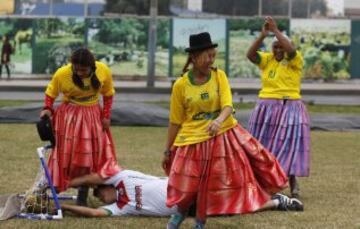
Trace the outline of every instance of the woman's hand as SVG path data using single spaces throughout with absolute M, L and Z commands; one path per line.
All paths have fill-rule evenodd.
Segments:
M 106 130 L 110 128 L 110 119 L 105 118 L 102 120 L 103 130 Z
M 162 167 L 164 171 L 167 171 L 168 170 L 168 166 L 170 161 L 170 155 L 164 155 L 162 161 Z
M 210 136 L 215 136 L 216 134 L 219 130 L 221 126 L 221 122 L 222 123 L 220 120 L 216 119 L 212 121 L 209 125 L 207 129 L 207 132 L 208 130 Z
M 44 118 L 42 117 L 47 116 L 50 118 L 52 114 L 52 112 L 50 110 L 46 109 L 45 109 L 41 111 L 40 114 L 40 118 Z
M 267 22 L 265 22 L 262 28 L 261 32 L 261 36 L 265 38 L 266 37 L 268 36 L 269 32 L 269 26 Z
M 171 162 L 171 150 L 165 150 L 164 155 L 162 161 L 162 167 L 166 175 L 168 176 L 170 172 Z
M 277 29 L 278 31 L 278 29 L 277 25 L 275 21 L 272 17 L 268 16 L 266 17 L 265 18 L 265 24 L 269 31 L 273 32 L 274 33 Z

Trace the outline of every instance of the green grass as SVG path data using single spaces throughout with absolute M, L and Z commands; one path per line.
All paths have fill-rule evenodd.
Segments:
M 306 104 L 307 108 L 310 113 L 310 114 L 325 113 L 346 114 L 354 114 L 356 115 L 360 114 L 360 106 L 352 105 L 347 106 L 335 105 L 318 105 Z M 255 105 L 255 103 L 234 103 L 234 108 L 238 111 L 246 110 L 250 110 L 254 109 Z M 164 108 L 169 109 L 169 103 L 166 101 L 160 101 L 156 102 L 150 102 L 148 103 L 155 104 Z
M 323 113 L 347 114 L 360 114 L 360 106 L 358 105 L 331 105 L 321 105 L 315 104 L 317 105 L 310 104 L 306 104 L 306 106 L 310 114 Z M 235 109 L 239 110 L 243 110 L 252 109 L 255 107 L 255 103 L 234 103 L 234 105 Z
M 313 105 L 307 104 L 307 107 L 310 113 L 332 113 L 351 114 L 360 114 L 360 106 L 353 105 L 349 106 L 333 105 Z
M 301 228 L 360 228 L 360 210 L 359 206 L 360 198 L 360 188 L 359 184 L 360 170 L 360 159 L 358 151 L 360 147 L 360 132 L 311 132 L 311 177 L 299 179 L 302 192 L 302 200 L 305 205 L 305 211 L 300 213 L 290 212 L 269 211 L 239 216 L 208 218 L 207 228 L 290 228 L 294 229 Z M 0 159 L 1 163 L 0 172 L 0 194 L 9 193 L 17 193 L 25 191 L 31 185 L 39 166 L 35 148 L 42 145 L 36 133 L 35 125 L 29 124 L 0 124 Z M 113 127 L 112 131 L 116 146 L 118 161 L 123 167 L 141 171 L 155 175 L 163 175 L 160 164 L 166 137 L 166 128 L 156 127 Z M 97 219 L 79 218 L 66 214 L 64 219 L 58 222 L 52 221 L 37 221 L 14 219 L 0 223 L 2 228 L 149 228 L 164 228 L 168 218 L 138 217 L 125 217 Z M 193 224 L 193 219 L 186 219 L 183 228 L 190 228 Z M 289 190 L 285 190 L 286 195 Z
M 21 100 L 0 100 L 0 107 L 7 107 L 20 106 L 25 105 L 31 102 L 27 101 Z
M 311 114 L 322 113 L 348 114 L 354 114 L 356 115 L 360 114 L 360 106 L 352 105 L 347 106 L 335 105 L 318 105 L 306 104 L 308 110 Z M 25 105 L 33 102 L 35 101 L 15 100 L 0 100 L 0 108 L 8 106 L 9 107 Z M 239 111 L 244 110 L 250 110 L 254 108 L 255 107 L 255 103 L 234 103 L 234 108 Z M 154 104 L 167 109 L 169 108 L 169 102 L 165 101 L 160 101 L 156 102 L 147 102 L 153 104 Z

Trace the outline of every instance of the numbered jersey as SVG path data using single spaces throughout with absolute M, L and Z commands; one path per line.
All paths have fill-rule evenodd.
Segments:
M 166 199 L 168 178 L 162 178 L 144 174 L 140 172 L 128 170 L 123 170 L 107 180 L 105 184 L 113 185 L 117 190 L 117 201 L 113 204 L 101 207 L 111 212 L 112 216 L 131 215 L 162 216 L 168 216 L 177 212 L 176 207 L 170 208 L 166 207 Z

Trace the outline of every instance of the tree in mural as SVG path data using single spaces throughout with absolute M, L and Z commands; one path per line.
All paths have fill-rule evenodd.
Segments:
M 51 38 L 51 37 L 56 35 L 59 31 L 61 29 L 65 26 L 65 23 L 58 18 L 48 18 L 50 19 L 38 20 L 37 27 L 38 35 L 43 37 L 46 36 L 46 38 Z
M 84 36 L 85 30 L 85 23 L 81 22 L 81 23 L 78 22 L 76 18 L 68 18 L 68 23 L 66 29 L 67 27 L 67 33 L 68 33 L 72 34 L 76 36 L 78 35 L 80 36 Z
M 102 20 L 96 38 L 99 41 L 103 43 L 120 44 L 122 48 L 132 50 L 136 47 L 138 49 L 145 49 L 144 44 L 146 44 L 147 38 L 147 31 L 144 24 L 140 20 L 130 19 L 123 20 L 117 19 L 119 20 Z
M 169 46 L 169 38 L 170 34 L 169 27 L 169 21 L 167 20 L 158 20 L 157 23 L 157 35 L 158 33 L 157 40 L 157 45 L 161 47 L 162 48 L 168 48 Z

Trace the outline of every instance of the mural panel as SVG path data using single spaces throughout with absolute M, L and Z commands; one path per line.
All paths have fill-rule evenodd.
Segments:
M 212 42 L 218 44 L 218 52 L 216 58 L 215 65 L 224 70 L 225 70 L 225 64 L 226 32 L 226 19 L 183 19 L 177 18 L 173 19 L 172 40 L 172 54 L 171 58 L 172 64 L 172 71 L 171 75 L 176 77 L 182 75 L 182 69 L 187 59 L 187 53 L 183 50 L 189 46 L 189 38 L 190 34 L 195 34 L 203 32 L 208 32 L 211 34 Z

